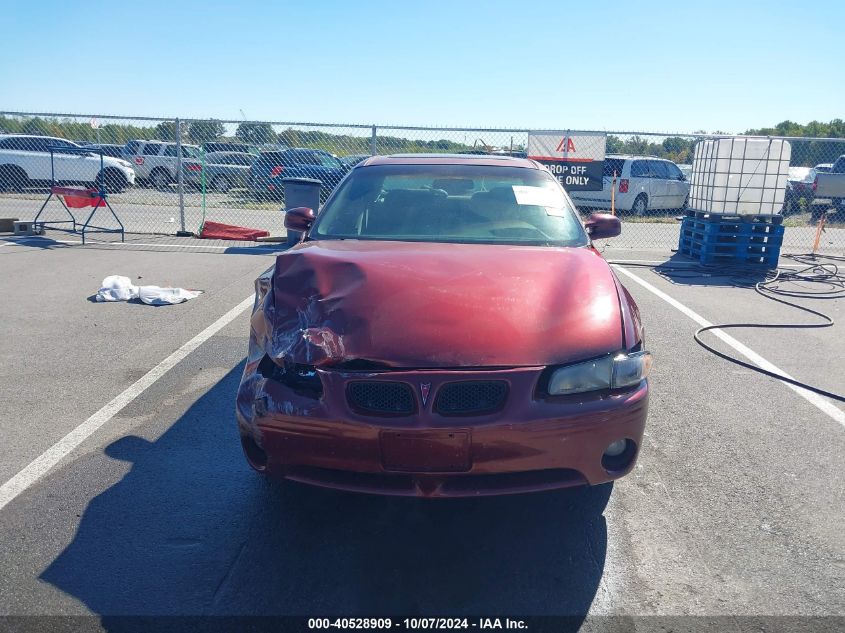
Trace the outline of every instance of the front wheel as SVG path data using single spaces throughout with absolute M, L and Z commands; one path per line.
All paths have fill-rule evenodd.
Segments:
M 4 165 L 0 167 L 0 191 L 23 192 L 29 185 L 29 179 L 25 171 L 17 165 Z
M 95 185 L 99 186 L 102 182 L 107 192 L 112 193 L 123 193 L 128 187 L 128 179 L 123 173 L 115 169 L 107 169 L 98 176 Z
M 635 200 L 632 209 L 632 213 L 637 216 L 645 216 L 647 212 L 648 208 L 647 198 L 645 194 L 640 194 Z

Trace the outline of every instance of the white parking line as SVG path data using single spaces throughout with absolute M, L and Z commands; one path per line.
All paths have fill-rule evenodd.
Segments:
M 694 311 L 643 279 L 619 265 L 613 265 L 614 269 L 621 273 L 684 314 L 702 327 L 709 327 L 713 324 Z M 723 331 L 717 329 L 710 331 L 718 338 L 756 365 L 768 371 L 777 373 L 789 378 L 793 377 Z M 818 394 L 788 383 L 782 383 L 844 427 L 845 427 L 845 412 Z
M 255 295 L 251 295 L 230 310 L 159 363 L 138 380 L 40 455 L 0 487 L 0 510 L 42 477 L 82 443 L 192 352 L 241 314 L 245 310 L 253 305 Z
M 240 244 L 226 245 L 182 244 L 150 243 L 126 242 L 100 242 L 89 240 L 87 246 L 105 245 L 112 246 L 137 246 L 163 248 L 185 249 L 183 248 L 225 250 L 234 249 L 247 249 L 251 252 L 256 251 L 261 251 L 281 253 L 286 248 L 280 247 L 266 247 L 252 246 Z M 57 240 L 41 237 L 30 237 L 25 239 L 15 240 L 5 240 L 2 245 L 23 243 L 29 241 L 42 241 L 53 242 L 65 245 L 82 245 L 81 240 Z

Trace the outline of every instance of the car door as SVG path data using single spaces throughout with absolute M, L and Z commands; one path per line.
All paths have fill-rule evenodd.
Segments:
M 633 159 L 631 162 L 627 199 L 633 203 L 640 193 L 645 193 L 648 198 L 648 208 L 655 208 L 655 194 L 652 189 L 650 170 L 650 161 L 645 159 Z
M 669 173 L 666 167 L 666 162 L 659 160 L 648 160 L 649 186 L 651 192 L 649 206 L 652 209 L 664 209 L 671 208 L 671 203 L 669 179 Z
M 690 186 L 684 175 L 678 166 L 674 163 L 670 161 L 662 161 L 668 173 L 669 200 L 667 202 L 669 208 L 678 209 L 682 208 L 687 199 Z
M 99 155 L 95 156 L 87 152 L 79 152 L 80 147 L 72 143 L 58 139 L 53 139 L 48 144 L 53 150 L 53 158 L 56 168 L 56 180 L 71 183 L 94 184 L 100 169 L 100 160 Z M 61 151 L 66 148 L 72 151 Z
M 51 168 L 49 150 L 48 152 L 49 139 L 34 137 L 19 136 L 13 139 L 12 146 L 19 158 L 20 163 L 26 172 L 29 179 L 40 181 L 49 181 L 51 177 Z
M 149 179 L 152 171 L 160 162 L 158 156 L 162 148 L 162 143 L 152 142 L 154 143 L 145 143 L 140 149 L 140 155 L 136 157 L 134 165 L 138 178 Z

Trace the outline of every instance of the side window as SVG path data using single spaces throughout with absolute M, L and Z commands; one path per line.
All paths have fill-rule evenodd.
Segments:
M 130 141 L 125 145 L 124 152 L 127 154 L 132 155 L 136 153 L 138 149 L 140 143 L 137 141 Z
M 159 153 L 162 145 L 153 143 L 154 144 L 146 144 L 142 150 L 142 154 L 146 156 L 157 156 Z
M 640 160 L 636 160 L 632 162 L 631 169 L 631 177 L 649 177 L 648 161 Z
M 0 149 L 18 149 L 17 142 L 17 138 L 8 138 L 0 140 Z
M 52 144 L 49 139 L 37 138 L 27 138 L 23 148 L 27 151 L 44 152 L 48 152 L 48 146 Z
M 675 180 L 681 180 L 683 175 L 681 171 L 678 166 L 673 163 L 667 162 L 668 163 L 663 163 L 667 169 L 669 178 Z
M 311 152 L 303 151 L 295 151 L 294 154 L 295 158 L 293 159 L 298 163 L 306 165 L 320 165 L 322 164 L 318 156 Z
M 249 166 L 252 164 L 253 160 L 250 156 L 237 156 L 235 161 L 235 165 L 236 164 L 244 166 Z
M 316 156 L 322 166 L 330 168 L 340 168 L 342 165 L 339 160 L 330 154 L 324 152 L 320 152 L 316 154 Z
M 650 163 L 649 168 L 650 174 L 652 178 L 663 179 L 665 180 L 670 178 L 669 172 L 667 168 L 667 164 L 663 161 L 647 161 Z

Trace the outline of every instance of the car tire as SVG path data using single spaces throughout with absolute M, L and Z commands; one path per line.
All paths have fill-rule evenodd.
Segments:
M 107 168 L 102 173 L 102 177 L 98 174 L 95 184 L 98 187 L 101 181 L 104 183 L 106 191 L 109 193 L 123 193 L 128 187 L 128 181 L 125 175 L 117 169 Z
M 30 185 L 28 176 L 23 169 L 16 165 L 4 165 L 0 167 L 0 191 L 22 192 Z
M 648 200 L 646 194 L 639 194 L 635 200 L 632 206 L 631 212 L 635 215 L 641 217 L 646 215 L 648 210 Z
M 157 189 L 167 189 L 172 181 L 170 174 L 165 169 L 157 168 L 150 174 L 150 181 L 153 187 Z
M 212 189 L 219 193 L 227 193 L 231 189 L 231 185 L 229 181 L 225 176 L 221 175 L 216 175 L 212 181 Z

